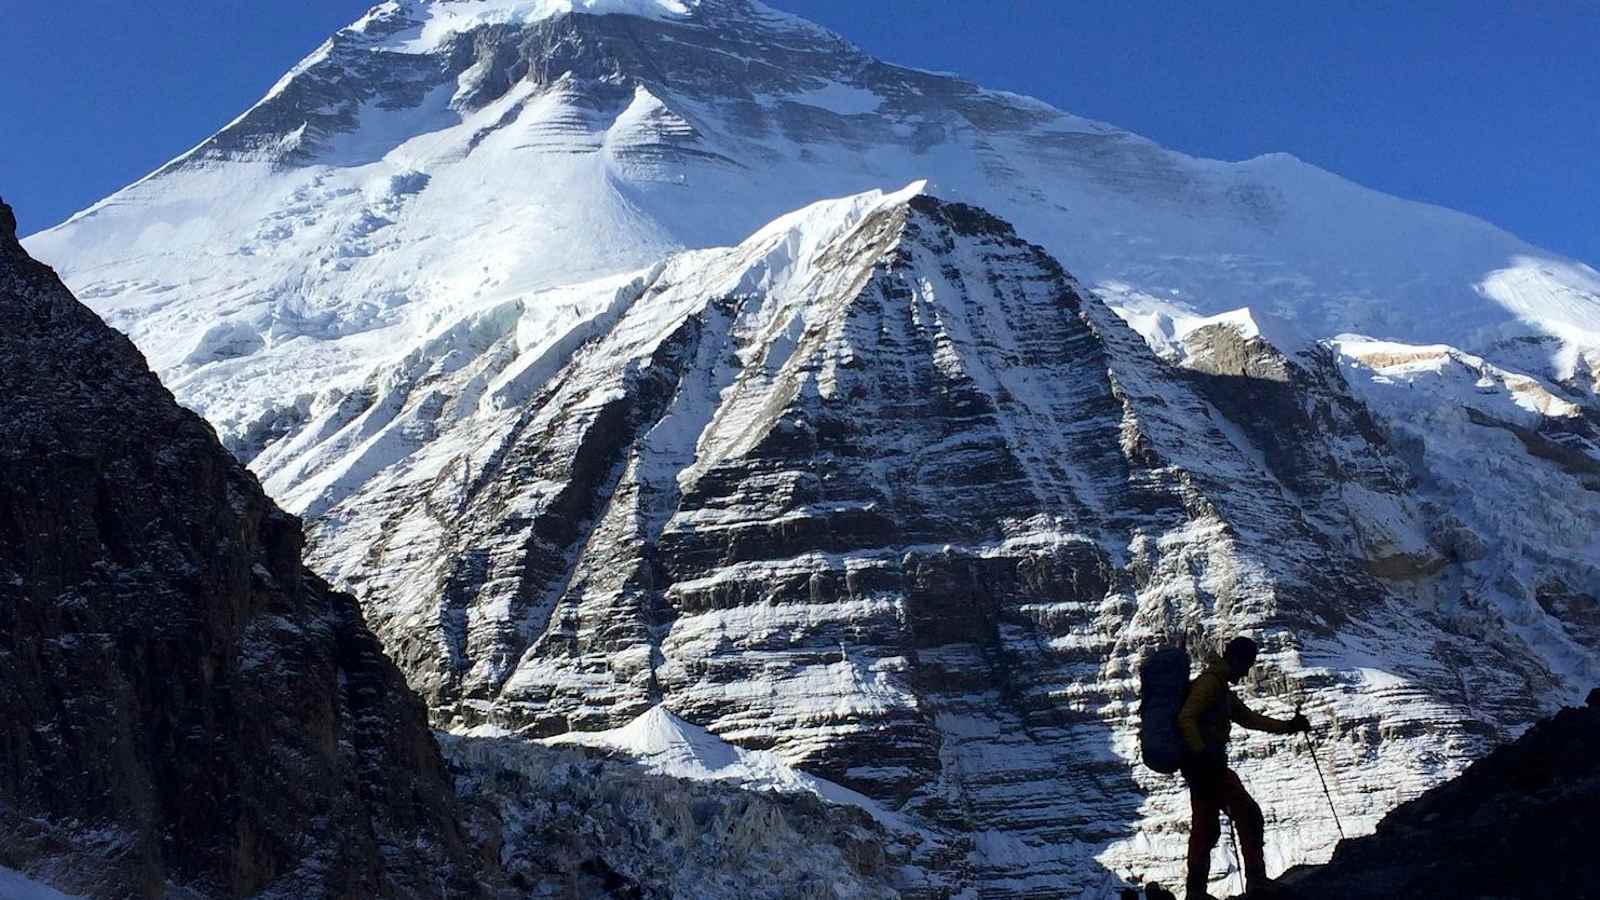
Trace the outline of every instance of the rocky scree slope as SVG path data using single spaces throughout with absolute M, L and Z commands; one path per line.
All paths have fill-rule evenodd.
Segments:
M 765 750 L 893 809 L 923 834 L 899 889 L 909 895 L 1080 896 L 1130 875 L 1169 875 L 1181 864 L 1185 802 L 1176 784 L 1132 769 L 1135 662 L 1149 644 L 1177 634 L 1252 630 L 1268 646 L 1257 704 L 1281 714 L 1302 699 L 1338 736 L 1330 761 L 1351 821 L 1360 828 L 1542 714 L 1541 697 L 1562 697 L 1568 664 L 1595 661 L 1560 632 L 1532 646 L 1485 610 L 1445 611 L 1395 584 L 1451 565 L 1455 535 L 1416 494 L 1416 474 L 1356 398 L 1330 350 L 1288 355 L 1230 328 L 1194 336 L 1186 366 L 1170 365 L 1047 254 L 991 214 L 912 189 L 821 203 L 779 220 L 736 248 L 678 255 L 628 285 L 592 284 L 591 316 L 523 346 L 509 334 L 454 370 L 434 369 L 394 416 L 418 430 L 439 411 L 479 402 L 479 415 L 362 485 L 317 524 L 316 561 L 365 595 L 374 627 L 446 727 L 536 738 L 617 727 L 660 704 L 740 746 Z M 1278 811 L 1277 868 L 1328 852 L 1334 837 L 1313 772 L 1288 744 L 1242 741 L 1238 763 Z M 482 402 L 513 388 L 521 403 Z
M 1462 775 L 1395 809 L 1378 824 L 1375 834 L 1341 843 L 1329 864 L 1285 876 L 1296 900 L 1377 900 L 1381 898 L 1432 896 L 1464 898 L 1593 897 L 1600 882 L 1600 862 L 1592 848 L 1592 823 L 1600 802 L 1600 766 L 1593 751 L 1600 739 L 1600 689 L 1596 689 L 1584 707 L 1565 709 L 1469 767 Z
M 691 780 L 654 773 L 627 755 L 602 750 L 547 747 L 518 738 L 443 737 L 463 803 L 473 811 L 471 833 L 486 846 L 498 847 L 509 895 L 521 898 L 616 898 L 620 900 L 881 900 L 896 898 L 910 858 L 906 835 L 893 833 L 862 811 L 827 803 L 807 792 L 742 790 L 722 779 Z
M 0 203 L 0 600 L 0 863 L 72 892 L 97 897 L 425 897 L 477 895 L 476 860 L 462 836 L 450 777 L 427 726 L 426 712 L 368 630 L 352 597 L 332 590 L 303 567 L 300 524 L 276 508 L 200 417 L 177 406 L 132 344 L 74 299 L 50 269 L 30 259 L 16 242 L 12 210 Z

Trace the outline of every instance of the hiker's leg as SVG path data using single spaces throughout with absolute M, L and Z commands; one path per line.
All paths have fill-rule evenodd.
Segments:
M 1247 792 L 1236 773 L 1229 769 L 1223 781 L 1222 792 L 1222 805 L 1237 831 L 1247 886 L 1265 884 L 1264 843 L 1264 817 L 1259 806 Z
M 1199 898 L 1205 896 L 1209 878 L 1211 852 L 1220 837 L 1220 807 L 1214 786 L 1202 786 L 1190 781 L 1191 823 L 1187 863 L 1186 898 Z

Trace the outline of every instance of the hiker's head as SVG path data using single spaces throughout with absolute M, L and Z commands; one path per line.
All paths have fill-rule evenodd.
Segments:
M 1254 641 L 1246 637 L 1240 636 L 1229 641 L 1224 650 L 1223 657 L 1227 664 L 1230 672 L 1230 681 L 1237 682 L 1243 679 L 1255 661 L 1258 653 L 1258 647 Z

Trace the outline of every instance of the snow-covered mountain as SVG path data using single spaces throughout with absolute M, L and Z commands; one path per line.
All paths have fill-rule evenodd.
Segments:
M 1000 214 L 1118 305 L 1152 315 L 1213 314 L 1246 306 L 1293 321 L 1318 338 L 1348 332 L 1416 343 L 1441 342 L 1482 354 L 1505 336 L 1554 335 L 1533 371 L 1594 391 L 1600 316 L 1600 276 L 1465 215 L 1377 194 L 1283 155 L 1230 164 L 1184 157 L 1120 130 L 950 77 L 881 63 L 818 27 L 746 0 L 574 2 L 570 0 L 411 0 L 384 3 L 293 68 L 256 106 L 181 158 L 60 227 L 29 239 L 30 251 L 60 267 L 77 293 L 142 344 L 179 397 L 217 423 L 228 443 L 249 455 L 358 393 L 373 363 L 399 358 L 470 311 L 516 300 L 559 317 L 560 286 L 650 265 L 671 249 L 733 245 L 779 215 L 818 200 L 927 179 L 939 197 L 979 204 Z
M 447 738 L 448 767 L 427 727 L 427 712 L 362 620 L 355 602 L 303 568 L 300 524 L 277 509 L 199 417 L 176 404 L 129 342 L 75 300 L 52 272 L 20 250 L 11 209 L 0 200 L 0 567 L 0 722 L 0 899 L 42 900 L 151 898 L 289 900 L 602 898 L 675 897 L 790 900 L 892 897 L 918 832 L 862 796 L 790 768 L 772 754 L 734 747 L 657 707 L 623 729 L 569 738 L 582 749 L 549 748 L 515 738 Z
M 1340 729 L 1333 761 L 1346 819 L 1362 825 L 1446 775 L 1597 673 L 1593 627 L 1476 583 L 1521 548 L 1440 506 L 1447 496 L 1357 398 L 1329 347 L 1284 356 L 1236 319 L 1187 332 L 1182 367 L 1168 364 L 1045 253 L 984 212 L 927 198 L 917 187 L 820 204 L 777 221 L 736 248 L 680 254 L 625 286 L 597 285 L 582 322 L 522 346 L 512 316 L 469 362 L 425 377 L 394 418 L 400 432 L 446 423 L 439 436 L 365 483 L 320 520 L 315 558 L 338 582 L 360 586 L 375 629 L 447 726 L 532 737 L 612 728 L 661 704 L 720 735 L 871 797 L 925 833 L 913 865 L 930 879 L 900 889 L 1072 897 L 1123 875 L 1171 869 L 1181 852 L 1175 784 L 1129 773 L 1132 671 L 1139 653 L 1162 634 L 1248 628 L 1271 637 L 1274 667 L 1261 685 L 1282 712 L 1300 698 Z M 1327 851 L 1335 834 L 1306 761 L 1256 744 L 1246 769 L 1285 819 L 1284 863 Z M 1518 557 L 1530 575 L 1579 574 L 1592 549 L 1557 529 L 1542 556 Z M 1504 451 L 1503 468 L 1556 482 L 1576 477 L 1529 453 Z M 1600 524 L 1600 504 L 1580 498 L 1568 514 Z
M 904 892 L 1075 897 L 1129 873 L 1170 873 L 1183 849 L 1175 786 L 1132 769 L 1132 665 L 1151 641 L 1175 632 L 1253 630 L 1270 648 L 1260 704 L 1282 714 L 1295 698 L 1338 725 L 1328 759 L 1347 826 L 1363 827 L 1600 677 L 1597 391 L 1600 276 L 1470 217 L 1377 194 L 1282 155 L 1235 163 L 1196 160 L 1031 100 L 875 60 L 819 27 L 745 0 L 409 0 L 382 4 L 297 66 L 256 106 L 180 159 L 30 243 L 98 311 L 133 336 L 179 399 L 205 414 L 278 500 L 309 519 L 314 567 L 361 598 L 370 621 L 444 726 L 533 737 L 614 730 L 662 705 L 733 744 L 837 783 L 909 822 L 919 836 Z M 1278 863 L 1325 856 L 1334 835 L 1315 776 L 1285 745 L 1247 741 L 1239 764 L 1276 812 Z

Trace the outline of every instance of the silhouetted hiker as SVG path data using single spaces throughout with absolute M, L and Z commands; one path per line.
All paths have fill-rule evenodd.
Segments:
M 1298 714 L 1291 720 L 1280 720 L 1254 713 L 1233 696 L 1230 685 L 1242 681 L 1257 657 L 1257 645 L 1249 638 L 1237 637 L 1228 643 L 1221 658 L 1210 654 L 1205 670 L 1191 682 L 1189 692 L 1177 719 L 1185 746 L 1186 755 L 1181 770 L 1190 790 L 1192 813 L 1186 886 L 1186 900 L 1206 898 L 1211 851 L 1221 836 L 1219 814 L 1225 810 L 1239 833 L 1248 896 L 1271 896 L 1277 888 L 1266 876 L 1264 858 L 1264 820 L 1260 807 L 1249 795 L 1236 773 L 1227 767 L 1227 747 L 1232 725 L 1277 734 L 1292 734 L 1311 729 L 1306 718 Z

